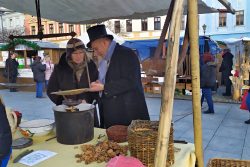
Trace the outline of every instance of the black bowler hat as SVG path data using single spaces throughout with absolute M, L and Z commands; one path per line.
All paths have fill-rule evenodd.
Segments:
M 108 35 L 105 27 L 105 25 L 95 25 L 97 26 L 90 27 L 87 31 L 90 41 L 89 43 L 88 41 L 87 47 L 90 48 L 91 48 L 91 42 L 92 42 L 100 38 L 107 38 L 111 40 L 113 40 L 113 36 L 109 34 Z

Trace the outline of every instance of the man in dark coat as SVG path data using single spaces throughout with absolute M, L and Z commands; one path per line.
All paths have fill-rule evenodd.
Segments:
M 43 86 L 45 82 L 45 75 L 46 65 L 41 63 L 41 58 L 40 56 L 36 56 L 32 65 L 31 66 L 31 67 L 33 74 L 34 81 L 36 82 L 36 97 L 39 98 L 43 98 Z
M 15 52 L 12 53 L 11 52 L 9 56 L 6 60 L 5 66 L 4 77 L 8 79 L 8 82 L 12 83 L 16 83 L 18 74 L 18 67 L 19 63 L 16 60 L 17 53 L 13 53 Z M 16 88 L 10 88 L 10 92 L 15 92 L 17 91 Z
M 95 64 L 92 60 L 88 59 L 85 50 L 85 46 L 81 40 L 76 38 L 69 39 L 67 46 L 67 53 L 64 53 L 61 57 L 58 64 L 55 67 L 49 80 L 47 90 L 47 94 L 50 99 L 57 105 L 61 105 L 64 99 L 62 96 L 56 95 L 51 94 L 51 92 L 76 89 L 85 88 L 89 88 L 89 82 L 92 82 L 98 79 L 98 72 L 97 68 Z M 87 92 L 76 95 L 73 95 L 66 97 L 73 100 L 81 100 L 88 103 L 92 103 L 95 99 L 97 102 L 99 98 L 98 93 L 92 92 Z M 96 111 L 95 112 L 94 119 L 95 123 L 95 127 L 99 127 L 99 123 Z M 78 61 L 74 61 L 74 57 L 78 59 Z M 88 79 L 88 71 L 89 73 L 90 81 Z
M 229 76 L 233 75 L 231 73 L 231 72 L 233 64 L 233 56 L 230 51 L 229 49 L 224 49 L 224 52 L 222 56 L 223 58 L 221 66 L 219 70 L 221 73 L 222 71 L 222 85 L 223 83 L 226 87 L 226 92 L 222 94 L 224 95 L 222 96 L 231 96 L 231 86 L 232 84 L 230 78 L 229 80 Z
M 12 136 L 12 135 L 10 127 L 6 114 L 5 107 L 1 99 L 0 100 L 0 167 L 4 167 L 7 166 L 8 161 L 10 157 L 11 152 Z
M 88 29 L 87 32 L 91 41 L 86 45 L 94 50 L 94 54 L 102 57 L 102 60 L 99 65 L 99 74 L 98 81 L 91 83 L 91 91 L 99 91 L 101 99 L 101 103 L 100 108 L 102 115 L 104 118 L 104 123 L 105 129 L 113 125 L 129 125 L 132 120 L 140 119 L 143 120 L 149 120 L 149 116 L 148 111 L 145 100 L 142 84 L 141 82 L 140 65 L 138 58 L 132 50 L 126 47 L 120 45 L 113 41 L 113 36 L 107 34 L 106 29 L 104 25 L 98 25 Z

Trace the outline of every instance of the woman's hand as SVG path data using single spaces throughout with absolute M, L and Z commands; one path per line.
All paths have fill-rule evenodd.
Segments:
M 91 83 L 90 86 L 90 91 L 93 92 L 103 91 L 104 89 L 104 85 L 97 80 L 97 81 Z

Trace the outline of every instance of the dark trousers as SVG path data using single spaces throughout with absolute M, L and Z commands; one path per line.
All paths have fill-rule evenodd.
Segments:
M 17 79 L 16 77 L 11 77 L 10 79 L 9 77 L 9 82 L 12 83 L 16 83 Z M 9 88 L 10 92 L 16 92 L 18 90 L 14 87 L 11 87 Z
M 202 105 L 205 97 L 208 105 L 208 107 L 210 112 L 214 112 L 214 107 L 212 97 L 212 92 L 211 88 L 202 88 L 202 92 L 201 103 L 201 107 Z
M 226 83 L 225 84 L 226 88 L 226 92 L 224 92 L 228 95 L 231 95 L 231 86 L 232 84 L 230 78 L 229 80 L 229 75 L 227 80 L 226 78 Z

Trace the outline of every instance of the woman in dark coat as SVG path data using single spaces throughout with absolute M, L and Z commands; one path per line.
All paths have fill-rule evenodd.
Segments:
M 9 159 L 10 157 L 11 151 L 12 139 L 12 135 L 8 120 L 6 114 L 5 107 L 1 99 L 0 100 L 0 167 L 6 167 Z
M 87 67 L 89 71 L 90 82 L 95 81 L 98 77 L 98 72 L 97 68 L 95 64 L 92 60 L 88 60 L 85 50 L 85 47 L 82 41 L 76 38 L 73 38 L 68 41 L 67 46 L 67 51 L 61 57 L 59 63 L 55 67 L 49 80 L 47 91 L 47 95 L 51 100 L 53 102 L 57 105 L 61 105 L 64 100 L 62 96 L 50 94 L 52 92 L 75 89 L 84 88 L 89 88 L 89 82 L 88 78 Z M 98 93 L 87 92 L 76 95 L 69 96 L 67 97 L 73 100 L 82 100 L 83 102 L 92 103 L 94 99 L 98 100 Z M 95 127 L 99 126 L 97 115 L 95 111 Z
M 8 79 L 8 82 L 12 83 L 16 83 L 18 74 L 18 67 L 19 63 L 16 60 L 17 53 L 12 52 L 6 60 L 5 68 L 4 77 Z M 17 91 L 16 88 L 10 88 L 10 92 L 15 92 Z
M 45 75 L 46 65 L 41 63 L 41 57 L 37 56 L 36 56 L 34 61 L 32 65 L 31 66 L 31 67 L 33 74 L 34 81 L 36 82 L 36 97 L 39 98 L 43 98 L 43 86 L 45 82 Z

